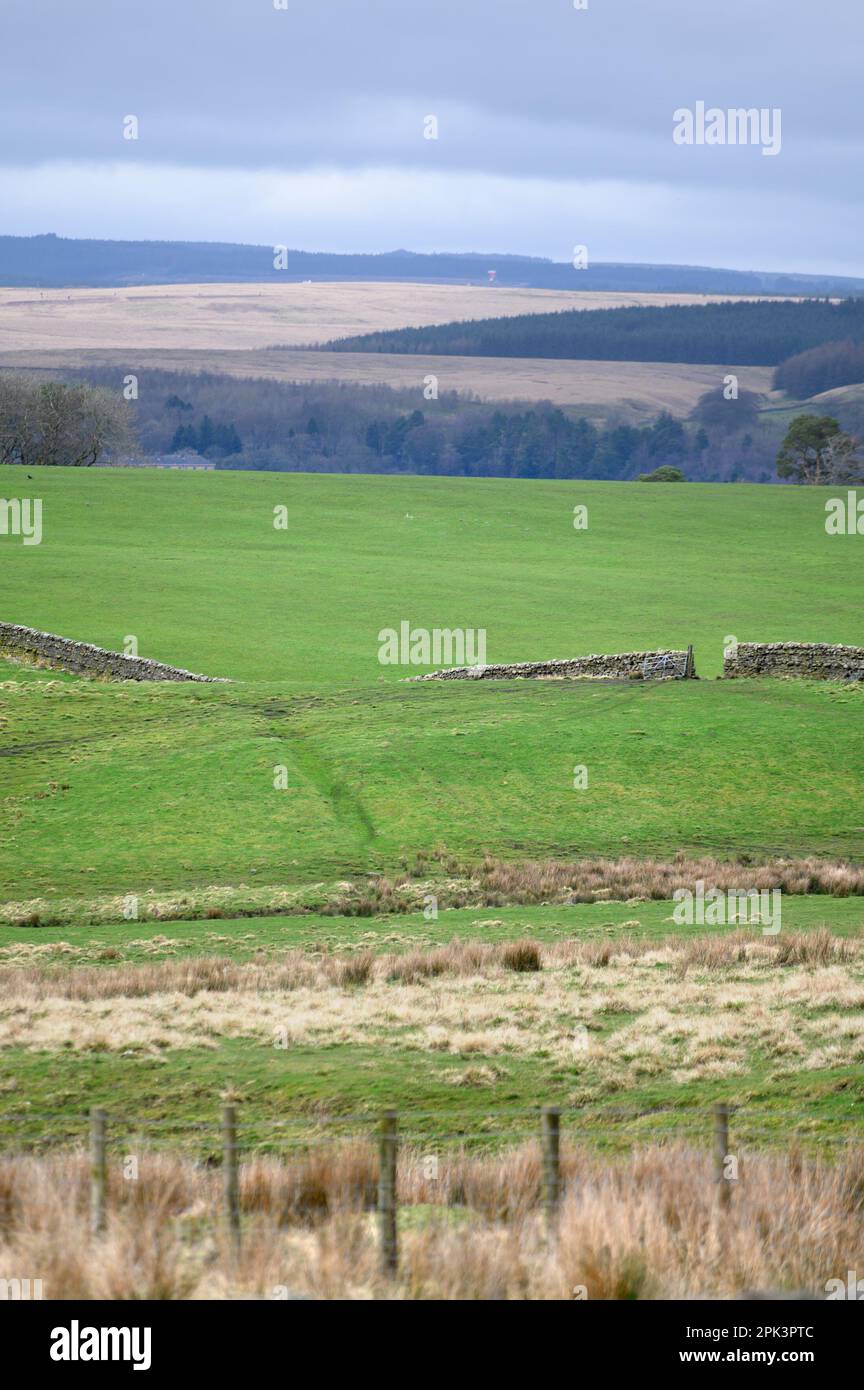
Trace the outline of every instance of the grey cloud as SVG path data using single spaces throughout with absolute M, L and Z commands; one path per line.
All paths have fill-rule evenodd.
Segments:
M 2 0 L 0 24 L 5 79 L 0 94 L 0 164 L 25 168 L 66 161 L 120 162 L 131 168 L 158 165 L 230 171 L 377 170 L 573 181 L 611 180 L 676 189 L 682 197 L 763 198 L 768 221 L 782 197 L 858 204 L 854 175 L 864 153 L 858 65 L 862 20 L 852 0 L 746 0 L 589 0 L 588 11 L 575 11 L 570 0 L 289 0 L 287 11 L 276 11 L 271 0 L 78 0 Z M 778 106 L 783 112 L 783 151 L 773 161 L 748 148 L 679 148 L 672 143 L 672 113 L 701 99 L 716 106 Z M 123 141 L 121 122 L 130 113 L 141 118 L 140 140 Z M 422 118 L 433 112 L 440 120 L 440 139 L 423 141 Z
M 136 113 L 143 123 L 138 156 L 179 163 L 301 167 L 326 160 L 350 165 L 418 161 L 418 134 L 423 114 L 456 112 L 434 154 L 440 166 L 532 173 L 597 172 L 606 158 L 617 161 L 605 174 L 629 174 L 637 159 L 663 172 L 669 161 L 672 110 L 700 99 L 723 106 L 782 106 L 789 137 L 804 154 L 827 140 L 861 140 L 855 52 L 862 23 L 848 0 L 764 0 L 727 0 L 717 7 L 681 0 L 590 0 L 590 10 L 579 13 L 563 0 L 289 0 L 288 11 L 275 11 L 270 0 L 155 0 L 129 5 L 109 0 L 70 5 L 67 0 L 6 0 L 2 16 L 4 66 L 1 159 L 116 158 L 122 115 Z M 711 180 L 716 171 L 694 165 L 682 177 Z

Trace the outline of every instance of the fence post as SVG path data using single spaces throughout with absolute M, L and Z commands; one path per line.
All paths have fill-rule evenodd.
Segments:
M 226 1214 L 229 1236 L 235 1252 L 239 1251 L 241 1236 L 236 1105 L 226 1104 L 223 1109 L 223 1177 Z
M 398 1269 L 397 1194 L 396 1182 L 397 1162 L 397 1112 L 392 1110 L 384 1113 L 380 1127 L 379 1144 L 380 1165 L 379 1170 L 378 1206 L 380 1237 L 380 1259 L 382 1272 L 389 1277 L 395 1275 Z
M 718 1103 L 713 1106 L 714 1120 L 714 1176 L 718 1206 L 724 1210 L 728 1208 L 731 1198 L 731 1183 L 725 1174 L 726 1161 L 729 1151 L 728 1123 L 729 1119 L 729 1106 L 724 1103 Z
M 106 1225 L 107 1162 L 106 1155 L 106 1112 L 102 1108 L 92 1107 L 90 1114 L 90 1159 L 91 1187 L 90 1196 L 90 1225 L 92 1235 L 99 1235 L 104 1232 Z
M 561 1190 L 560 1161 L 560 1108 L 552 1106 L 544 1106 L 542 1112 L 542 1150 L 544 1201 L 546 1214 L 547 1231 L 550 1237 L 554 1237 L 557 1227 Z
M 695 663 L 694 658 L 693 645 L 689 644 L 687 650 L 684 679 L 693 679 L 695 676 Z

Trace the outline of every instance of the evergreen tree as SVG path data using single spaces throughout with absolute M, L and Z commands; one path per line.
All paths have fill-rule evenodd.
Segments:
M 197 448 L 199 453 L 205 454 L 207 450 L 213 446 L 215 439 L 215 434 L 213 424 L 209 416 L 205 414 L 198 431 L 197 440 Z

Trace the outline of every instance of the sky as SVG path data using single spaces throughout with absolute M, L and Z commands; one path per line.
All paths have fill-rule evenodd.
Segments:
M 862 275 L 864 4 L 856 0 L 497 0 L 0 0 L 0 234 L 249 242 L 323 251 L 464 251 L 535 254 L 566 262 L 584 245 L 590 259 Z M 764 109 L 779 150 L 765 155 L 762 143 L 680 143 L 673 135 L 699 103 L 713 110 Z

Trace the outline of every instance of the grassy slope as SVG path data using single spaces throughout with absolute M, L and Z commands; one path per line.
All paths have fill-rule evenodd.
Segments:
M 115 686 L 44 678 L 3 693 L 4 844 L 0 850 L 0 882 L 3 897 L 67 896 L 244 882 L 297 883 L 396 868 L 401 855 L 441 846 L 462 857 L 489 851 L 507 859 L 547 854 L 696 852 L 856 855 L 864 838 L 864 692 L 814 683 L 713 681 L 633 687 L 554 682 L 381 686 L 365 691 L 293 698 L 271 687 Z M 575 764 L 588 766 L 588 789 L 572 788 Z M 273 768 L 287 767 L 289 788 L 274 790 Z
M 864 738 L 861 692 L 803 683 L 715 683 L 638 688 L 563 684 L 399 686 L 402 670 L 377 665 L 377 630 L 405 619 L 430 626 L 487 626 L 491 661 L 694 641 L 703 677 L 718 674 L 724 637 L 864 641 L 861 566 L 855 539 L 824 536 L 824 492 L 738 487 L 641 488 L 611 485 L 46 471 L 33 480 L 0 469 L 0 495 L 40 495 L 45 501 L 45 543 L 36 549 L 1 539 L 2 616 L 115 647 L 134 632 L 144 654 L 236 678 L 232 687 L 119 687 L 5 667 L 15 689 L 0 689 L 3 796 L 2 895 L 81 894 L 211 882 L 297 881 L 392 865 L 401 849 L 495 850 L 502 854 L 695 850 L 860 853 Z M 302 1135 L 321 1109 L 367 1113 L 394 1100 L 419 1131 L 481 1134 L 490 1112 L 516 1106 L 515 1136 L 539 1100 L 572 1096 L 578 1071 L 535 1055 L 496 1057 L 491 1083 L 453 1085 L 454 1055 L 350 1044 L 277 1050 L 246 1038 L 219 1038 L 214 1047 L 135 1055 L 4 1050 L 0 1063 L 0 1110 L 10 1131 L 29 1141 L 81 1137 L 83 1108 L 100 1100 L 170 1140 L 176 1126 L 213 1118 L 225 1085 L 241 1087 L 252 1136 L 265 1143 L 270 1122 L 290 1118 Z M 769 1114 L 754 1123 L 782 1140 L 805 1111 L 808 1134 L 846 1132 L 861 1086 L 856 1064 L 775 1079 L 758 1045 L 725 1089 Z M 439 939 L 421 918 L 363 924 L 313 919 L 159 926 L 154 932 L 184 944 L 152 950 L 230 953 L 303 944 L 395 946 Z M 580 909 L 508 909 L 441 916 L 440 935 L 633 931 L 668 932 L 668 904 Z M 654 1105 L 691 1106 L 698 1138 L 718 1085 L 652 1076 L 587 1108 L 585 1118 L 599 1142 L 627 1142 L 665 1123 L 648 1114 Z M 787 923 L 860 931 L 858 906 L 821 900 L 789 903 Z M 152 928 L 140 924 L 75 934 L 70 959 L 91 957 L 103 930 L 133 956 Z M 4 943 L 70 940 L 63 932 L 4 933 Z M 572 531 L 574 503 L 589 504 L 590 531 Z M 589 765 L 589 790 L 570 788 L 574 763 Z M 645 1118 L 594 1120 L 611 1103 Z M 289 505 L 288 533 L 271 528 L 275 504 Z M 289 791 L 272 789 L 274 764 L 289 767 Z M 483 1069 L 482 1052 L 460 1060 Z
M 727 634 L 743 640 L 818 640 L 864 643 L 864 582 L 858 537 L 828 537 L 824 530 L 826 490 L 712 485 L 661 487 L 584 482 L 532 483 L 523 481 L 94 471 L 41 470 L 31 480 L 15 469 L 0 469 L 0 496 L 40 496 L 44 503 L 44 540 L 39 548 L 0 538 L 2 617 L 117 648 L 127 634 L 137 635 L 141 654 L 212 673 L 310 688 L 323 683 L 374 685 L 406 673 L 378 665 L 378 631 L 407 619 L 417 626 L 486 628 L 489 661 L 503 661 L 695 643 L 700 674 L 718 675 Z M 589 507 L 589 530 L 573 530 L 573 506 Z M 289 530 L 272 527 L 275 505 L 288 507 Z
M 44 502 L 44 541 L 38 548 L 2 541 L 2 616 L 114 647 L 135 633 L 142 653 L 236 679 L 230 687 L 126 686 L 26 677 L 0 700 L 6 798 L 0 879 L 5 897 L 238 881 L 254 871 L 267 881 L 295 881 L 393 866 L 400 853 L 444 844 L 455 853 L 664 853 L 678 849 L 836 854 L 860 852 L 864 740 L 860 692 L 785 682 L 630 687 L 559 683 L 405 686 L 405 668 L 379 665 L 377 631 L 405 619 L 427 626 L 486 626 L 490 661 L 694 642 L 702 676 L 718 674 L 724 637 L 864 642 L 864 588 L 856 538 L 825 536 L 822 490 L 695 486 L 677 488 L 484 481 L 46 470 L 33 479 L 0 469 L 0 493 L 37 489 Z M 589 506 L 589 531 L 573 531 L 572 507 L 578 499 Z M 572 768 L 589 766 L 589 790 L 573 791 Z M 272 508 L 289 506 L 289 531 L 273 530 Z M 273 767 L 288 767 L 289 790 L 273 790 Z
M 0 286 L 0 333 L 8 350 L 73 349 L 212 349 L 259 349 L 274 345 L 302 345 L 395 328 L 482 318 L 550 312 L 565 309 L 601 309 L 623 306 L 709 303 L 735 301 L 739 296 L 610 291 L 549 290 L 499 286 L 492 293 L 486 285 L 319 281 L 312 283 L 228 283 L 135 285 L 118 288 L 38 289 Z

